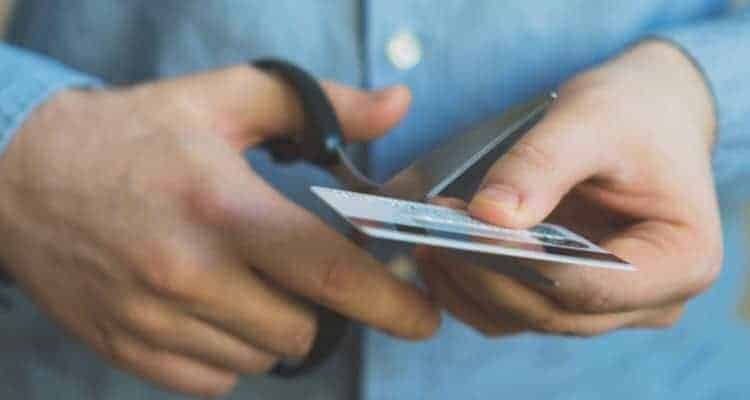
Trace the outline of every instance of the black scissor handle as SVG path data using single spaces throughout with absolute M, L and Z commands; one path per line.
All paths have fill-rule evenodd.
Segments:
M 292 162 L 302 159 L 323 167 L 339 164 L 339 154 L 337 150 L 345 145 L 340 124 L 332 105 L 315 78 L 300 68 L 286 61 L 275 59 L 262 59 L 252 62 L 253 66 L 279 75 L 294 88 L 306 117 L 305 132 L 298 132 L 293 136 L 287 136 L 266 141 L 263 145 L 269 150 L 276 161 L 281 162 Z
M 300 68 L 286 61 L 273 59 L 255 60 L 252 65 L 260 69 L 277 74 L 293 87 L 301 103 L 306 120 L 306 130 L 295 135 L 266 141 L 263 146 L 269 150 L 276 162 L 292 162 L 302 159 L 322 167 L 330 167 L 340 163 L 340 150 L 344 145 L 341 127 L 333 107 L 315 78 Z M 311 350 L 305 359 L 295 363 L 280 362 L 271 373 L 278 376 L 289 378 L 299 376 L 321 364 L 337 349 L 349 330 L 349 321 L 343 316 L 322 306 L 315 306 L 318 323 L 318 332 Z

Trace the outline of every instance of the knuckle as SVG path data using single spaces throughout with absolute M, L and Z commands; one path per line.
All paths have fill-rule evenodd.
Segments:
M 193 294 L 197 277 L 195 275 L 200 268 L 194 266 L 190 266 L 188 261 L 176 254 L 176 251 L 167 249 L 167 246 L 162 246 L 162 249 L 148 257 L 149 261 L 145 262 L 140 269 L 141 278 L 148 287 L 155 292 L 167 297 L 193 301 L 194 294 Z
M 164 315 L 146 301 L 134 300 L 127 300 L 122 308 L 121 315 L 123 322 L 131 326 L 138 331 L 151 338 L 161 338 L 171 334 L 172 330 L 171 324 L 167 320 Z
M 586 273 L 574 275 L 570 277 L 571 281 L 570 288 L 558 291 L 553 294 L 555 301 L 563 308 L 570 311 L 580 313 L 593 314 L 622 311 L 629 307 L 627 299 L 634 297 L 625 291 L 629 290 L 626 285 L 611 285 L 607 279 L 602 279 L 601 275 L 595 275 Z
M 352 270 L 352 266 L 349 259 L 338 255 L 334 255 L 323 265 L 322 270 L 317 283 L 316 292 L 317 299 L 321 304 L 325 304 L 334 308 L 347 304 L 352 293 L 357 287 L 356 277 Z
M 264 353 L 254 355 L 250 361 L 246 365 L 242 366 L 242 371 L 239 371 L 244 374 L 257 375 L 264 374 L 270 372 L 279 361 L 279 358 L 269 354 Z
M 126 346 L 118 344 L 113 342 L 107 344 L 110 344 L 105 353 L 105 355 L 109 360 L 111 362 L 116 365 L 121 365 L 121 366 L 129 364 L 129 350 Z
M 299 324 L 297 328 L 291 330 L 293 336 L 291 340 L 292 346 L 291 344 L 290 355 L 293 357 L 304 357 L 312 350 L 318 333 L 318 328 L 315 319 Z
M 236 385 L 236 380 L 229 380 L 225 382 L 220 382 L 212 383 L 199 393 L 196 394 L 201 395 L 211 398 L 215 398 L 227 395 L 233 390 Z
M 688 289 L 686 295 L 687 298 L 691 298 L 699 295 L 703 293 L 711 287 L 718 277 L 720 267 L 708 266 L 706 267 L 698 267 L 702 269 L 699 275 Z
M 709 250 L 706 262 L 706 266 L 703 275 L 700 280 L 700 284 L 704 290 L 711 286 L 718 278 L 719 275 L 722 268 L 723 260 L 723 247 L 720 242 L 709 249 Z
M 694 264 L 694 269 L 695 273 L 691 284 L 686 293 L 688 298 L 694 297 L 702 293 L 712 286 L 718 278 L 722 268 L 723 260 L 723 247 L 719 239 L 716 244 L 710 245 L 705 251 L 705 255 L 700 262 Z
M 612 97 L 612 92 L 613 88 L 611 80 L 605 76 L 600 74 L 596 69 L 576 76 L 572 79 L 561 88 L 561 94 L 571 101 L 575 103 L 576 109 L 581 110 L 588 110 L 591 115 L 597 115 L 604 111 L 620 105 L 616 103 L 618 99 Z
M 106 360 L 115 365 L 122 367 L 127 367 L 132 365 L 136 349 L 133 344 L 128 335 L 124 330 L 121 323 L 115 318 L 98 319 L 93 322 L 93 334 L 90 338 L 90 343 L 93 349 L 98 353 Z M 114 309 L 111 313 L 115 314 L 120 310 Z
M 112 361 L 116 361 L 114 355 L 118 352 L 114 349 L 119 346 L 119 341 L 118 334 L 111 324 L 100 322 L 96 324 L 95 336 L 92 341 L 92 347 L 106 358 Z
M 571 329 L 563 333 L 564 335 L 573 337 L 584 338 L 590 338 L 600 336 L 611 331 L 614 328 L 583 324 L 579 324 Z
M 147 171 L 149 183 L 148 188 L 151 192 L 166 193 L 175 204 L 181 215 L 194 222 L 220 226 L 232 221 L 236 214 L 232 206 L 233 188 L 229 186 L 230 176 L 237 172 L 246 172 L 246 166 L 235 159 L 227 159 L 221 150 L 216 149 L 216 143 L 210 140 L 206 140 L 208 135 L 183 135 L 175 137 L 170 144 L 175 153 L 172 157 L 178 166 L 179 171 L 173 171 L 174 166 L 163 173 L 154 174 L 151 170 Z
M 597 313 L 606 312 L 615 309 L 617 305 L 613 298 L 614 294 L 611 289 L 605 288 L 598 284 L 592 283 L 586 285 L 585 289 L 580 291 L 577 300 L 576 308 L 581 311 L 589 313 Z
M 666 317 L 654 321 L 647 326 L 653 329 L 663 330 L 671 328 L 679 322 L 680 318 L 670 317 Z
M 226 226 L 231 223 L 236 219 L 236 214 L 230 204 L 230 198 L 220 189 L 216 178 L 200 178 L 183 193 L 183 203 L 186 205 L 188 217 L 197 222 L 212 226 Z
M 662 317 L 655 320 L 651 325 L 652 328 L 659 329 L 668 329 L 674 327 L 681 319 L 684 312 L 684 307 L 680 307 L 676 309 L 669 312 Z
M 183 298 L 188 296 L 190 285 L 189 279 L 183 267 L 175 264 L 165 264 L 149 270 L 146 277 L 146 281 L 152 289 L 161 294 L 171 297 Z
M 440 318 L 438 314 L 434 314 L 431 312 L 411 312 L 412 317 L 409 325 L 410 329 L 409 337 L 419 340 L 425 340 L 435 335 L 440 325 Z
M 181 376 L 183 382 L 177 381 L 166 382 L 154 381 L 157 385 L 169 390 L 173 390 L 188 396 L 195 396 L 199 398 L 218 398 L 228 395 L 236 386 L 238 382 L 238 373 L 225 371 L 218 375 L 205 379 L 199 384 L 189 379 L 192 375 L 189 369 L 183 367 L 178 369 L 175 374 Z M 174 366 L 169 366 L 165 365 L 164 368 L 168 370 L 175 370 Z
M 536 330 L 542 333 L 551 334 L 558 334 L 567 332 L 569 330 L 562 317 L 556 315 L 550 314 L 542 314 L 534 317 L 529 321 L 532 327 Z
M 196 136 L 167 130 L 157 135 L 149 135 L 145 137 L 143 145 L 145 154 L 131 160 L 126 174 L 122 176 L 123 182 L 127 187 L 142 195 L 157 193 L 170 193 L 183 187 L 188 182 L 189 178 L 195 175 L 201 170 L 199 150 L 191 136 Z M 164 157 L 164 152 L 168 153 L 170 157 Z M 158 169 L 155 174 L 153 169 Z M 179 168 L 175 169 L 176 164 Z
M 539 144 L 531 140 L 523 140 L 520 141 L 510 149 L 506 155 L 507 158 L 513 160 L 526 164 L 535 169 L 546 171 L 555 171 L 556 160 L 554 154 Z
M 609 331 L 610 329 L 593 324 L 588 324 L 581 322 L 577 323 L 562 316 L 557 316 L 539 319 L 535 324 L 535 328 L 540 332 L 544 334 L 562 336 L 585 338 L 595 337 L 603 334 Z
M 134 349 L 130 342 L 119 335 L 110 335 L 104 344 L 103 355 L 114 364 L 122 366 L 127 366 L 131 364 L 134 356 Z

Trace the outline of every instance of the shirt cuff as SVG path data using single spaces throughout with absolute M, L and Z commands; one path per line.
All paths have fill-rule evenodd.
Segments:
M 750 9 L 744 11 L 717 17 L 687 26 L 671 28 L 657 32 L 650 36 L 669 41 L 684 52 L 702 72 L 714 97 L 718 123 L 718 135 L 714 156 L 714 173 L 719 186 L 735 183 L 740 179 L 750 179 L 750 90 L 750 78 L 747 67 L 750 63 Z
M 92 87 L 99 86 L 103 83 L 96 78 L 73 70 L 54 60 L 8 45 L 0 44 L 0 155 L 2 154 L 21 125 L 33 110 L 58 91 L 72 87 Z

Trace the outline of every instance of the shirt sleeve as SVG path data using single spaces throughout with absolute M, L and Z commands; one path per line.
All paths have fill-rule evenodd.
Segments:
M 750 197 L 750 148 L 750 60 L 750 7 L 746 7 L 727 14 L 704 20 L 688 26 L 673 27 L 654 33 L 655 37 L 670 41 L 688 55 L 702 72 L 714 96 L 718 122 L 718 134 L 714 157 L 714 174 L 719 187 L 731 187 L 732 195 L 739 195 L 745 198 Z
M 73 70 L 56 61 L 19 48 L 4 44 L 0 41 L 0 155 L 2 154 L 18 129 L 31 112 L 52 95 L 63 89 L 71 87 L 93 87 L 102 84 L 99 79 Z

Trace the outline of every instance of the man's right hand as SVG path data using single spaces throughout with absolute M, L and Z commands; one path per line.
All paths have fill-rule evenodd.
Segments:
M 418 339 L 429 337 L 439 325 L 439 315 L 419 289 L 394 278 L 371 257 L 310 214 L 284 198 L 252 171 L 242 156 L 243 150 L 275 135 L 301 130 L 305 119 L 291 89 L 277 77 L 243 66 L 122 89 L 61 92 L 33 113 L 0 159 L 0 257 L 16 282 L 43 310 L 118 366 L 166 388 L 197 395 L 217 395 L 231 390 L 239 374 L 266 372 L 282 357 L 304 357 L 317 334 L 315 316 L 301 299 L 314 301 L 352 318 L 403 338 Z M 409 93 L 404 87 L 371 94 L 332 83 L 323 84 L 350 139 L 365 140 L 380 136 L 401 119 L 409 105 Z

